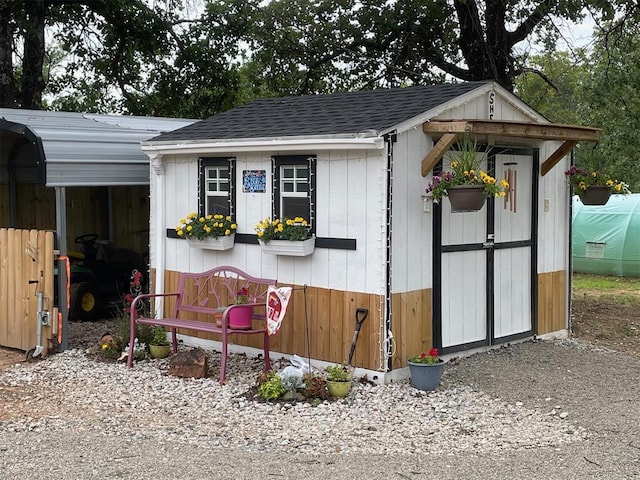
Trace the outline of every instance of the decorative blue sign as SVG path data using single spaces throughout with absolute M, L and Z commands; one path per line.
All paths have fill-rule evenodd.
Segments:
M 243 192 L 248 193 L 265 193 L 266 189 L 266 170 L 243 170 Z

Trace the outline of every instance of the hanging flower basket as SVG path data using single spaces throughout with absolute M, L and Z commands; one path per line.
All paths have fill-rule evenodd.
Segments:
M 451 212 L 471 212 L 480 210 L 484 205 L 486 198 L 485 187 L 481 185 L 458 185 L 447 189 L 447 195 L 451 204 Z
M 263 253 L 286 256 L 306 256 L 312 254 L 315 248 L 315 237 L 308 238 L 310 239 L 295 241 L 297 240 L 271 240 L 267 243 L 260 241 L 261 248 Z
M 608 201 L 610 197 L 611 193 L 611 188 L 607 186 L 603 185 L 590 185 L 584 192 L 580 197 L 581 200 L 584 205 L 600 206 L 605 205 Z
M 230 235 L 226 235 L 215 238 L 205 238 L 200 240 L 195 238 L 186 238 L 186 240 L 191 247 L 203 249 L 215 250 L 222 251 L 227 250 L 233 248 L 235 240 L 235 233 Z

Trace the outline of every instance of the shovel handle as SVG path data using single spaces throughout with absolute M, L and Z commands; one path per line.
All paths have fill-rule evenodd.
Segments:
M 349 353 L 348 364 L 351 365 L 354 353 L 357 340 L 362 324 L 366 318 L 368 314 L 368 309 L 364 308 L 357 308 L 355 314 L 356 319 L 356 323 L 354 332 L 352 342 Z

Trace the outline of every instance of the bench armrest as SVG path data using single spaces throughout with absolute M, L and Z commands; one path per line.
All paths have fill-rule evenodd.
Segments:
M 169 292 L 171 293 L 151 294 L 141 294 L 135 297 L 131 303 L 130 310 L 131 320 L 134 321 L 137 316 L 137 309 L 136 307 L 139 301 L 150 298 L 167 297 L 174 296 L 178 296 L 181 294 L 178 292 Z

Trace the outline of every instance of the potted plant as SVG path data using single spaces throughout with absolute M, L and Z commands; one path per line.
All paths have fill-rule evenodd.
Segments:
M 185 238 L 188 242 L 190 246 L 215 250 L 226 250 L 233 247 L 237 228 L 237 224 L 233 222 L 231 216 L 224 216 L 220 214 L 208 215 L 198 217 L 197 213 L 191 212 L 187 217 L 180 220 L 180 224 L 175 227 L 176 232 L 180 238 Z
M 505 179 L 498 181 L 480 168 L 480 161 L 483 155 L 486 156 L 486 152 L 479 152 L 476 141 L 471 141 L 468 135 L 457 144 L 457 150 L 452 151 L 451 170 L 444 170 L 433 176 L 426 188 L 426 194 L 437 203 L 445 196 L 449 197 L 453 212 L 477 211 L 483 206 L 487 196 L 502 197 L 506 195 L 509 185 Z
M 604 171 L 591 167 L 580 167 L 573 165 L 570 169 L 564 172 L 569 184 L 573 189 L 574 193 L 578 195 L 583 204 L 588 205 L 603 205 L 607 203 L 611 194 L 626 194 L 630 193 L 627 184 L 614 178 L 609 174 Z
M 346 397 L 351 389 L 352 376 L 347 366 L 342 364 L 334 364 L 326 367 L 325 370 L 327 374 L 327 379 L 326 384 L 329 395 L 333 397 Z
M 436 348 L 432 348 L 427 352 L 422 352 L 418 355 L 408 360 L 408 364 L 410 369 L 411 382 L 414 387 L 421 390 L 428 391 L 435 390 L 439 384 L 444 367 L 444 363 L 439 357 L 439 353 Z
M 150 355 L 154 358 L 159 359 L 167 357 L 170 353 L 170 346 L 166 336 L 166 333 L 163 327 L 159 326 L 153 326 L 153 336 L 150 342 L 149 349 L 150 347 Z
M 238 306 L 230 309 L 228 313 L 229 327 L 233 329 L 250 329 L 252 325 L 253 309 L 253 305 L 246 305 L 253 302 L 251 298 L 250 299 L 249 291 L 246 287 L 242 287 L 236 294 L 234 305 L 238 305 Z
M 305 256 L 313 252 L 315 245 L 315 237 L 312 238 L 307 220 L 301 217 L 296 217 L 292 219 L 286 218 L 283 220 L 266 218 L 255 226 L 255 229 L 263 252 L 278 255 Z

